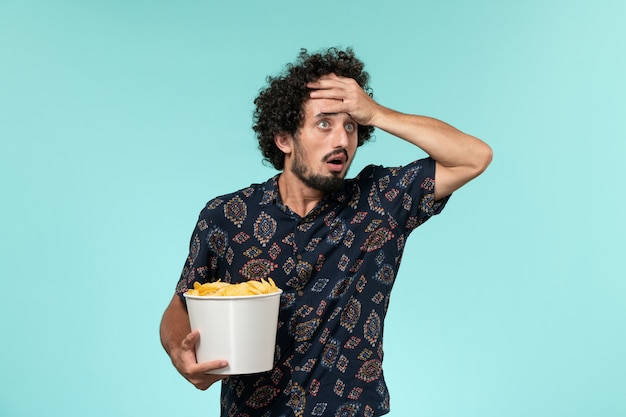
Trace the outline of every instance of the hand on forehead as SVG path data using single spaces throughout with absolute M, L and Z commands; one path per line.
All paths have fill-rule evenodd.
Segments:
M 362 125 L 369 125 L 373 122 L 376 112 L 381 108 L 363 89 L 353 78 L 341 77 L 334 74 L 328 74 L 321 77 L 316 81 L 308 83 L 307 87 L 311 89 L 309 95 L 312 100 L 325 100 L 320 109 L 322 113 L 347 113 L 353 120 Z

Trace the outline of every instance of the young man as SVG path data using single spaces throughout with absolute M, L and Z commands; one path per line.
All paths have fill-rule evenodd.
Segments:
M 194 348 L 200 334 L 191 331 L 182 294 L 196 282 L 218 281 L 236 282 L 271 277 L 282 290 L 274 368 L 267 373 L 230 376 L 222 381 L 221 416 L 377 416 L 389 412 L 389 396 L 383 375 L 383 327 L 391 290 L 398 270 L 406 238 L 419 225 L 442 210 L 450 194 L 483 172 L 491 161 L 492 151 L 485 143 L 433 118 L 404 114 L 382 106 L 372 99 L 363 65 L 350 50 L 332 49 L 312 55 L 303 50 L 294 64 L 288 66 L 284 74 L 268 79 L 269 85 L 257 96 L 254 128 L 263 154 L 281 173 L 263 183 L 212 200 L 203 208 L 191 239 L 190 252 L 174 296 L 163 315 L 160 340 L 178 371 L 199 389 L 205 389 L 224 377 L 205 373 L 228 365 L 224 360 L 196 363 Z M 401 167 L 387 168 L 370 164 L 353 179 L 344 179 L 358 147 L 370 138 L 375 126 L 424 150 L 430 156 Z

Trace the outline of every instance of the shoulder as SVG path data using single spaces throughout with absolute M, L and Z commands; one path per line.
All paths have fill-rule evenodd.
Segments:
M 277 192 L 276 183 L 277 175 L 262 183 L 255 183 L 236 191 L 215 197 L 208 201 L 202 211 L 203 215 L 210 215 L 218 209 L 222 213 L 226 206 L 226 210 L 241 211 L 246 211 L 249 205 L 260 205 L 269 203 L 275 199 Z
M 372 164 L 365 167 L 349 182 L 362 186 L 371 183 L 392 181 L 395 183 L 406 186 L 414 181 L 418 177 L 434 177 L 435 167 L 435 162 L 432 158 L 428 157 L 411 162 L 407 165 L 392 167 L 388 167 Z

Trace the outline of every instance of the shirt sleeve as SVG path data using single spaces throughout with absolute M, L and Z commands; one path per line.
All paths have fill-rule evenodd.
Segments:
M 438 201 L 435 201 L 435 175 L 436 163 L 432 158 L 428 157 L 400 167 L 388 168 L 378 167 L 379 174 L 375 175 L 378 179 L 378 184 L 373 184 L 370 194 L 377 193 L 377 197 L 388 214 L 401 224 L 410 232 L 425 222 L 433 216 L 439 214 L 448 202 L 450 195 Z
M 209 281 L 209 272 L 212 255 L 210 249 L 207 244 L 207 232 L 210 222 L 208 215 L 209 210 L 205 207 L 200 214 L 189 243 L 189 253 L 186 260 L 179 280 L 176 287 L 176 292 L 182 299 L 184 294 L 188 289 L 193 288 L 193 282 L 205 283 Z
M 412 176 L 412 171 L 417 170 L 415 178 L 407 188 L 407 195 L 413 197 L 412 206 L 410 210 L 410 216 L 415 217 L 415 227 L 422 224 L 433 216 L 441 213 L 448 201 L 450 196 L 446 197 L 435 202 L 435 180 L 436 162 L 431 158 L 426 158 L 408 165 L 407 175 Z

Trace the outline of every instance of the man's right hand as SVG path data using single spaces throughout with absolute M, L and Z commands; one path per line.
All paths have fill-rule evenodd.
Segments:
M 196 362 L 195 346 L 200 336 L 198 331 L 194 330 L 184 338 L 179 349 L 174 350 L 171 354 L 171 359 L 178 372 L 183 376 L 197 388 L 201 390 L 206 390 L 214 383 L 228 377 L 228 375 L 212 375 L 207 373 L 228 366 L 227 360 L 217 360 L 199 363 Z
M 163 315 L 160 328 L 161 342 L 178 372 L 196 387 L 201 390 L 206 390 L 214 383 L 229 376 L 227 375 L 212 375 L 207 373 L 228 366 L 226 360 L 219 360 L 197 363 L 195 348 L 200 336 L 197 330 L 191 331 L 188 314 L 184 304 L 180 297 L 175 294 L 171 300 Z

